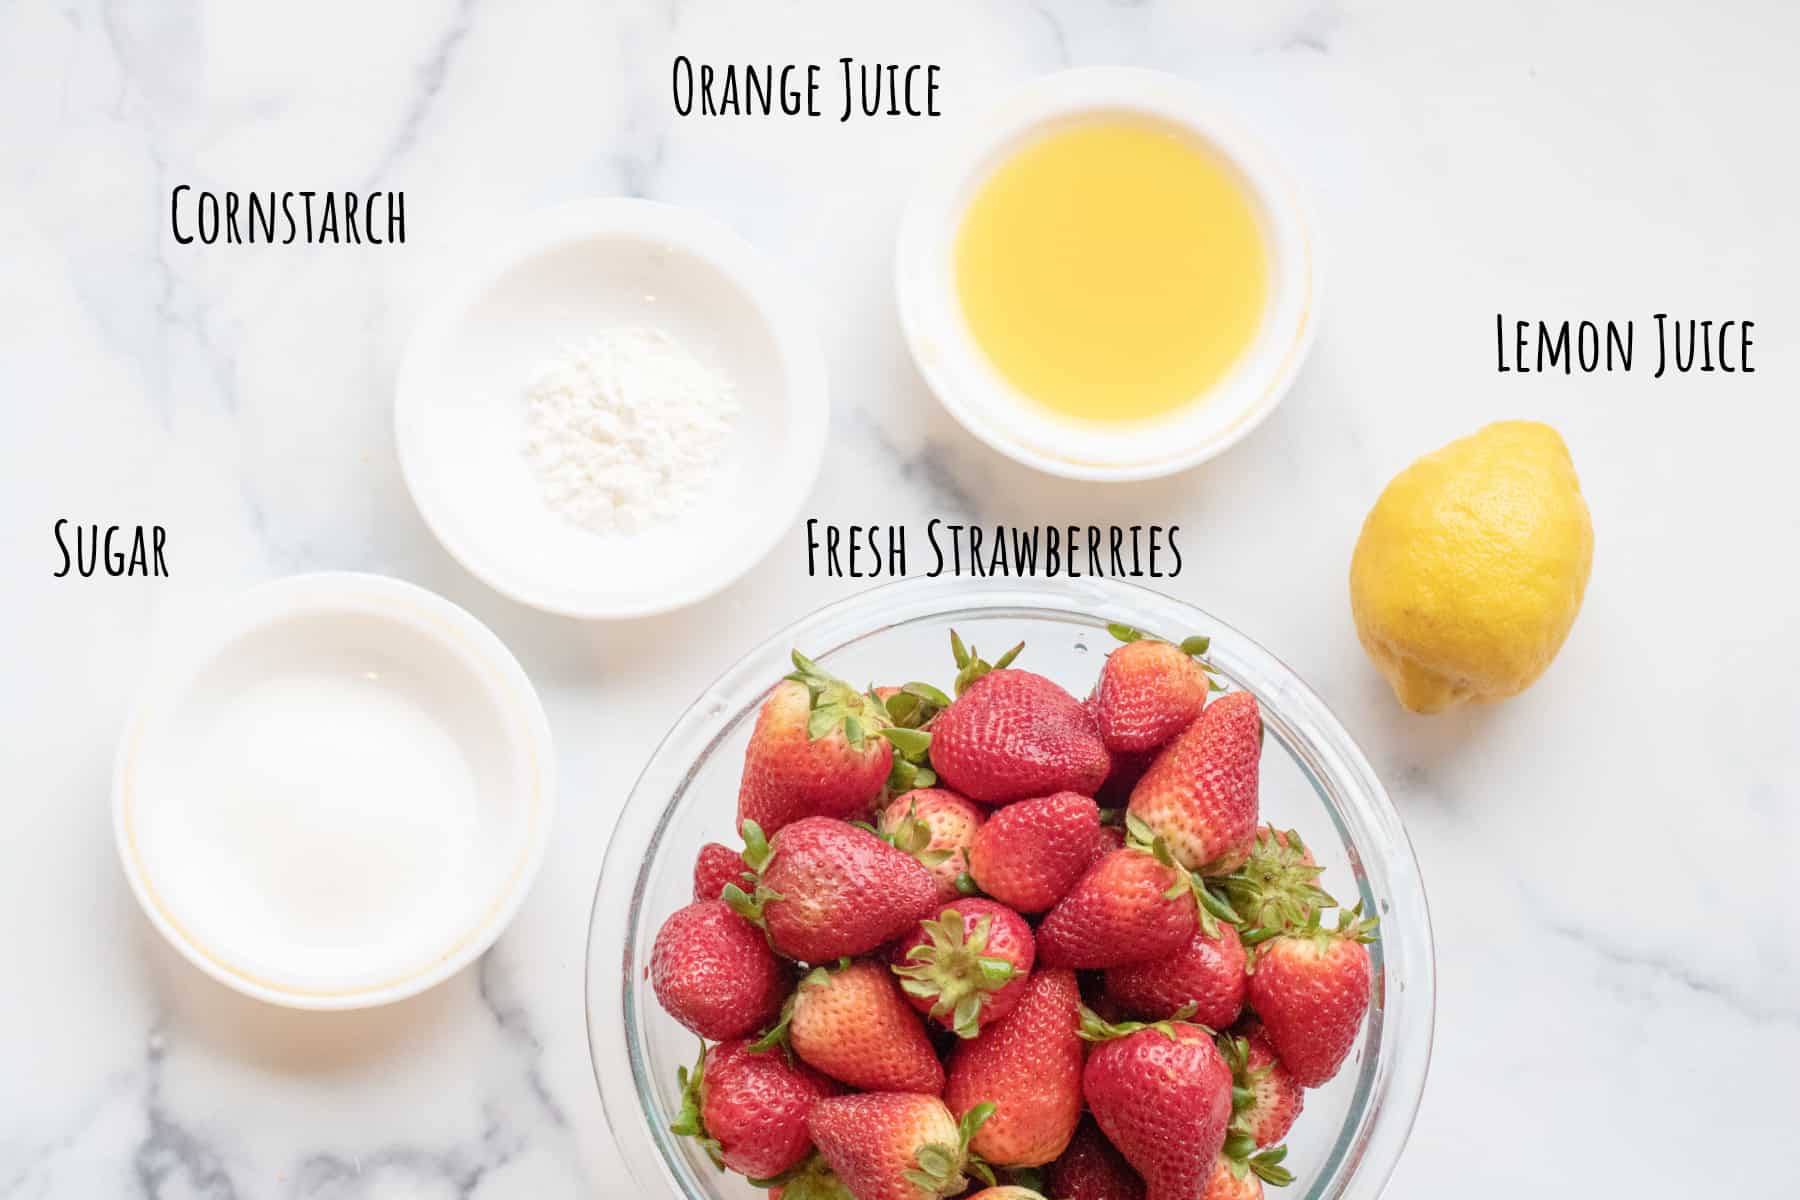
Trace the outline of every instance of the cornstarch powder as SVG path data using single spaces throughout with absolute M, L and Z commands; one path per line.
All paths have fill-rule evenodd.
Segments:
M 696 503 L 720 464 L 739 408 L 730 378 L 698 360 L 666 332 L 650 328 L 624 327 L 605 331 L 573 348 L 541 371 L 525 390 L 525 433 L 523 453 L 547 506 L 575 525 L 599 534 L 628 533 L 680 516 Z

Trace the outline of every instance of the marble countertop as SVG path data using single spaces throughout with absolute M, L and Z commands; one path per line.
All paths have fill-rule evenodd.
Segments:
M 832 452 L 808 512 L 835 521 L 1178 522 L 1188 568 L 1164 589 L 1207 606 L 1278 652 L 1321 692 L 1369 752 L 1407 819 L 1433 902 L 1441 980 L 1433 1076 L 1391 1197 L 1777 1195 L 1799 1167 L 1791 1133 L 1800 1060 L 1800 928 L 1790 891 L 1800 847 L 1794 475 L 1799 169 L 1790 150 L 1800 10 L 1779 1 L 1445 5 L 1430 0 L 749 6 L 712 1 L 506 5 L 470 0 L 290 5 L 71 3 L 0 7 L 0 388 L 9 418 L 0 483 L 6 796 L 0 802 L 0 921 L 10 954 L 0 995 L 0 1200 L 126 1196 L 231 1200 L 618 1195 L 622 1185 L 587 1060 L 581 961 L 589 900 L 616 809 L 651 745 L 693 694 L 744 646 L 861 582 L 807 578 L 799 531 L 728 593 L 671 617 L 593 626 L 524 611 L 475 583 L 432 541 L 400 484 L 389 422 L 395 366 L 415 314 L 460 264 L 539 205 L 594 194 L 639 194 L 707 209 L 780 258 L 816 297 L 833 379 Z M 208 982 L 167 949 L 138 914 L 113 857 L 107 797 L 111 755 L 131 691 L 174 621 L 195 603 L 278 574 L 331 567 L 389 572 L 464 604 L 508 642 L 541 687 L 561 756 L 560 832 L 529 903 L 481 965 L 414 1001 L 355 1015 L 309 1015 L 266 1008 Z M 1286 151 L 1311 185 L 1328 249 L 1329 283 L 1316 350 L 1283 408 L 1216 464 L 1167 481 L 1118 487 L 1065 484 L 1013 466 L 966 437 L 928 397 L 901 344 L 890 294 L 891 239 L 908 182 L 956 117 L 1059 65 L 1108 62 L 1150 65 L 1201 79 Z M 1424 720 L 1401 714 L 1355 644 L 1343 581 L 1359 519 L 1387 477 L 1417 454 L 1502 415 L 1551 420 L 1570 441 L 1599 533 L 1593 585 L 1571 642 L 1542 684 L 1506 706 Z M 677 119 L 667 73 L 674 53 L 714 60 L 939 62 L 941 120 Z M 1497 375 L 1492 330 L 1497 312 L 1530 319 L 1754 318 L 1758 373 L 1744 376 Z M 177 246 L 168 234 L 168 191 L 182 181 L 212 188 L 404 188 L 409 239 L 403 248 Z M 54 520 L 164 524 L 171 579 L 55 579 Z

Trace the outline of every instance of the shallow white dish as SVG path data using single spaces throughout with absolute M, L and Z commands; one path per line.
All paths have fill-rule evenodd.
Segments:
M 1281 401 L 1311 344 L 1320 288 L 1318 254 L 1299 191 L 1266 150 L 1219 115 L 1202 89 L 1181 78 L 1149 70 L 1102 67 L 1066 71 L 1031 82 L 997 110 L 968 124 L 918 186 L 909 202 L 897 242 L 896 289 L 902 325 L 913 356 L 931 388 L 951 414 L 986 444 L 1021 463 L 1064 477 L 1092 480 L 1133 480 L 1170 474 L 1214 457 L 1248 434 Z M 1231 371 L 1200 400 L 1158 418 L 1127 424 L 1087 422 L 1054 413 L 1018 391 L 991 363 L 966 326 L 955 284 L 953 247 L 966 207 L 990 173 L 1024 145 L 1064 125 L 1107 114 L 1139 117 L 1178 130 L 1233 169 L 1257 211 L 1269 256 L 1269 294 L 1256 338 Z
M 554 804 L 554 763 L 547 721 L 524 671 L 499 640 L 464 610 L 419 587 L 379 576 L 332 573 L 290 577 L 247 590 L 201 628 L 148 681 L 121 742 L 114 774 L 113 810 L 116 844 L 132 889 L 155 927 L 200 970 L 247 995 L 299 1009 L 364 1008 L 414 995 L 451 975 L 487 950 L 522 902 L 547 846 Z
M 438 539 L 468 570 L 505 595 L 539 609 L 584 618 L 640 616 L 670 610 L 704 598 L 733 582 L 766 554 L 797 517 L 822 463 L 828 414 L 823 357 L 811 319 L 777 266 L 721 224 L 689 210 L 643 200 L 602 198 L 554 208 L 528 219 L 525 233 L 455 288 L 423 318 L 411 339 L 399 374 L 395 418 L 400 466 L 417 506 Z M 699 359 L 732 378 L 739 407 L 729 448 L 704 496 L 682 517 L 632 535 L 600 535 L 575 526 L 545 506 L 523 457 L 523 390 L 545 363 L 609 325 L 645 325 L 665 329 Z

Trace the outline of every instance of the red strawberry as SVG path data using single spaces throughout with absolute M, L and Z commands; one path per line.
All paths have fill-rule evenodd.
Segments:
M 796 671 L 777 684 L 761 708 L 747 747 L 738 800 L 738 824 L 753 820 L 768 837 L 797 819 L 816 815 L 850 819 L 866 816 L 888 780 L 894 747 L 881 733 L 888 725 L 883 704 L 826 673 L 796 650 L 793 654 Z
M 1101 1130 L 1146 1181 L 1146 1200 L 1191 1200 L 1203 1189 L 1225 1139 L 1232 1108 L 1232 1076 L 1205 1029 L 1180 1021 L 1148 1026 L 1108 1026 L 1085 1013 L 1084 1036 L 1100 1042 L 1089 1057 L 1083 1076 L 1083 1092 Z
M 705 843 L 697 855 L 694 871 L 694 900 L 718 900 L 727 884 L 735 884 L 742 888 L 749 884 L 752 878 L 745 865 L 741 853 L 719 843 Z
M 1106 994 L 1123 1010 L 1145 1020 L 1166 1020 L 1187 1007 L 1187 1020 L 1221 1030 L 1236 1020 L 1243 1006 L 1247 986 L 1246 953 L 1235 927 L 1220 923 L 1217 937 L 1211 937 L 1198 929 L 1188 943 L 1167 957 L 1109 968 L 1106 973 Z
M 760 872 L 754 896 L 727 889 L 727 899 L 742 916 L 763 920 L 777 952 L 801 961 L 818 965 L 864 954 L 904 934 L 937 907 L 937 889 L 931 874 L 918 860 L 863 829 L 831 818 L 809 817 L 792 823 L 765 845 L 754 822 L 746 824 L 746 861 Z
M 1362 919 L 1360 906 L 1339 915 L 1335 929 L 1324 929 L 1316 912 L 1302 929 L 1277 936 L 1258 946 L 1251 960 L 1248 999 L 1262 1021 L 1264 1035 L 1292 1076 L 1304 1087 L 1318 1087 L 1334 1076 L 1353 1048 L 1370 1001 L 1372 968 L 1366 944 L 1374 940 L 1375 919 Z
M 1212 688 L 1211 678 L 1195 656 L 1206 650 L 1206 638 L 1192 638 L 1178 646 L 1122 625 L 1108 626 L 1113 634 L 1126 644 L 1109 653 L 1094 693 L 1093 709 L 1100 732 L 1109 752 L 1142 752 L 1157 749 L 1171 741 L 1199 716 Z
M 877 962 L 864 960 L 838 969 L 816 968 L 797 987 L 779 1025 L 757 1045 L 769 1047 L 785 1037 L 795 1054 L 812 1066 L 847 1085 L 864 1090 L 913 1092 L 936 1095 L 942 1092 L 946 1075 L 922 1023 L 910 1008 L 888 970 Z
M 920 858 L 935 879 L 940 900 L 950 900 L 962 894 L 957 882 L 970 870 L 970 849 L 987 814 L 985 809 L 947 789 L 925 788 L 906 792 L 895 799 L 882 812 L 878 830 L 898 847 Z
M 1316 884 L 1321 870 L 1296 831 L 1278 831 L 1266 825 L 1259 827 L 1247 861 L 1237 871 L 1219 881 L 1220 888 L 1247 930 L 1279 931 L 1286 928 L 1304 926 L 1318 909 L 1334 906 L 1336 902 Z
M 1234 1113 L 1231 1124 L 1232 1134 L 1242 1133 L 1250 1139 L 1247 1147 L 1233 1147 L 1228 1136 L 1227 1151 L 1269 1148 L 1281 1142 L 1303 1109 L 1304 1090 L 1287 1069 L 1263 1034 L 1248 1036 L 1222 1035 L 1218 1042 L 1234 1079 Z
M 1197 1200 L 1263 1200 L 1265 1195 L 1261 1180 L 1254 1174 L 1246 1171 L 1240 1177 L 1229 1159 L 1222 1154 L 1216 1161 L 1204 1189 Z
M 806 1128 L 806 1117 L 815 1102 L 839 1091 L 834 1083 L 805 1066 L 792 1064 L 783 1053 L 751 1052 L 744 1041 L 735 1039 L 704 1050 L 692 1072 L 682 1069 L 683 1109 L 670 1131 L 699 1139 L 716 1164 L 752 1178 L 772 1178 L 796 1166 L 812 1152 L 812 1142 Z
M 1073 971 L 1054 969 L 1033 974 L 1023 998 L 1011 1015 L 953 1050 L 944 1098 L 953 1113 L 964 1114 L 986 1100 L 994 1104 L 994 1113 L 971 1140 L 971 1148 L 989 1163 L 1014 1167 L 1038 1166 L 1053 1160 L 1066 1149 L 1082 1111 L 1081 1078 L 1085 1048 L 1080 1037 L 1080 993 Z
M 766 1026 L 778 1013 L 792 983 L 792 970 L 775 956 L 761 932 L 719 900 L 697 901 L 673 913 L 660 928 L 652 948 L 650 971 L 652 985 L 659 1002 L 677 1021 L 706 1040 L 731 1040 Z
M 977 1108 L 959 1122 L 937 1097 L 887 1092 L 875 1092 L 824 1099 L 813 1106 L 807 1126 L 822 1156 L 857 1200 L 928 1200 L 960 1194 L 969 1184 L 963 1172 L 970 1167 L 968 1141 L 992 1109 Z
M 930 753 L 933 768 L 948 785 L 971 799 L 995 805 L 1066 790 L 1091 796 L 1107 776 L 1111 761 L 1091 716 L 1079 701 L 1046 677 L 1016 669 L 995 669 L 974 679 L 932 723 Z
M 1111 1143 L 1107 1141 L 1091 1117 L 1084 1117 L 1065 1151 L 1047 1170 L 1048 1193 L 1060 1200 L 1144 1200 L 1145 1190 L 1143 1180 Z
M 1110 852 L 1093 864 L 1063 899 L 1045 917 L 1037 930 L 1039 964 L 1085 968 L 1110 967 L 1169 955 L 1191 940 L 1198 925 L 1198 908 L 1188 879 L 1182 871 L 1135 847 Z
M 1112 852 L 1123 848 L 1127 842 L 1126 831 L 1119 825 L 1103 825 L 1099 828 L 1091 853 L 1089 862 L 1090 866 Z
M 1258 782 L 1262 727 L 1255 698 L 1245 691 L 1224 696 L 1206 708 L 1198 719 L 1162 752 L 1132 792 L 1128 811 L 1164 841 L 1181 866 L 1207 874 L 1230 874 L 1248 858 L 1257 827 Z
M 999 809 L 977 832 L 969 855 L 971 876 L 982 891 L 1022 913 L 1045 912 L 1064 896 L 1090 865 L 1099 829 L 1099 810 L 1092 798 L 1066 791 L 1039 798 L 1023 800 Z
M 977 1031 L 1006 1016 L 1021 1001 L 1035 958 L 1035 943 L 1030 927 L 1017 913 L 989 899 L 963 898 L 946 904 L 895 947 L 892 968 L 913 1007 L 964 1038 L 976 1037 Z

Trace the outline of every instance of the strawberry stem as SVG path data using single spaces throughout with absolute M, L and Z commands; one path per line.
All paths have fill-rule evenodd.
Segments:
M 981 659 L 974 647 L 965 645 L 953 628 L 950 633 L 954 660 L 958 669 L 954 687 L 955 694 L 960 697 L 975 681 L 992 671 L 1008 667 L 1023 649 L 1025 643 L 1021 641 L 1001 656 L 999 660 L 991 664 Z
M 784 678 L 804 684 L 809 694 L 808 738 L 818 740 L 840 730 L 853 750 L 862 751 L 867 735 L 881 732 L 889 724 L 886 706 L 872 695 L 861 694 L 849 684 L 825 671 L 815 662 L 796 649 L 790 653 L 795 669 Z
M 1119 1039 L 1147 1029 L 1154 1029 L 1173 1041 L 1178 1039 L 1175 1024 L 1184 1024 L 1211 1036 L 1213 1031 L 1207 1027 L 1189 1020 L 1197 1010 L 1197 1004 L 1190 1002 L 1179 1009 L 1167 1019 L 1155 1022 L 1124 1021 L 1115 1024 L 1106 1021 L 1084 1004 L 1080 1006 L 1080 1022 L 1079 1037 L 1087 1042 L 1103 1042 Z
M 1248 859 L 1238 870 L 1217 881 L 1220 889 L 1242 917 L 1242 925 L 1251 931 L 1281 931 L 1303 925 L 1318 909 L 1336 906 L 1336 901 L 1316 883 L 1324 868 L 1312 862 L 1297 831 L 1279 832 L 1265 826 L 1259 830 Z
M 940 1021 L 947 1019 L 958 1037 L 974 1038 L 979 1030 L 979 1015 L 987 995 L 1006 986 L 1016 975 L 1015 965 L 1006 958 L 986 954 L 993 917 L 985 913 L 978 917 L 972 929 L 966 929 L 963 915 L 954 907 L 946 909 L 936 918 L 919 922 L 928 940 L 909 948 L 903 961 L 891 967 L 906 994 L 933 1002 L 929 1014 Z
M 673 1134 L 694 1138 L 721 1172 L 725 1170 L 720 1143 L 707 1132 L 702 1115 L 704 1100 L 704 1074 L 708 1050 L 702 1040 L 698 1058 L 693 1068 L 678 1068 L 678 1083 L 681 1089 L 682 1107 L 669 1128 Z
M 820 1155 L 815 1152 L 800 1164 L 774 1177 L 749 1179 L 750 1186 L 763 1189 L 782 1189 L 783 1200 L 854 1200 L 847 1188 Z

